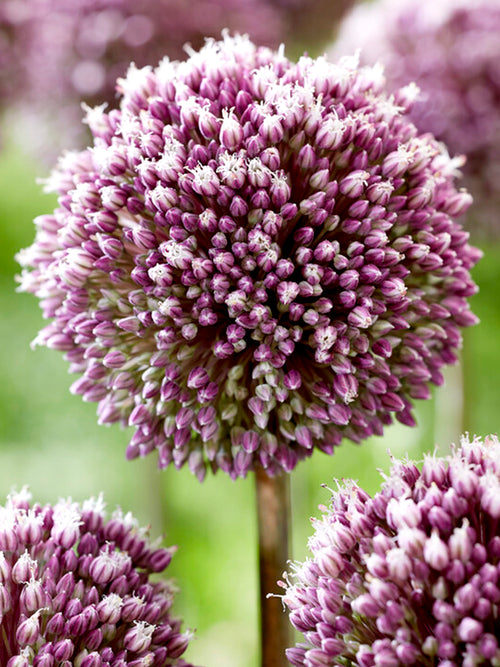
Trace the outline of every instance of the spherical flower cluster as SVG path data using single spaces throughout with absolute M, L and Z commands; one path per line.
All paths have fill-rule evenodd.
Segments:
M 444 141 L 452 153 L 468 155 L 464 173 L 476 203 L 470 227 L 472 233 L 499 237 L 498 209 L 500 202 L 497 185 L 500 174 L 500 41 L 498 37 L 500 26 L 500 3 L 496 0 L 378 0 L 374 2 L 359 4 L 345 20 L 332 56 L 361 47 L 365 64 L 379 60 L 384 63 L 389 85 L 397 87 L 415 80 L 422 92 L 412 111 L 412 118 L 421 131 L 430 131 L 439 139 Z
M 459 328 L 475 323 L 466 299 L 476 291 L 468 270 L 479 256 L 456 220 L 470 204 L 469 194 L 454 187 L 455 163 L 430 136 L 420 136 L 403 114 L 411 90 L 404 89 L 394 98 L 384 96 L 379 68 L 358 69 L 353 58 L 335 64 L 303 57 L 294 65 L 280 52 L 255 47 L 248 39 L 228 36 L 221 42 L 211 42 L 183 63 L 163 61 L 157 69 L 133 67 L 119 85 L 123 96 L 119 111 L 90 110 L 87 120 L 95 137 L 95 147 L 63 157 L 47 186 L 61 195 L 56 213 L 39 217 L 36 241 L 19 258 L 25 268 L 21 288 L 40 297 L 45 316 L 53 319 L 35 341 L 65 352 L 72 372 L 84 373 L 71 389 L 88 401 L 97 401 L 100 423 L 120 422 L 136 428 L 126 453 L 130 459 L 157 449 L 161 466 L 186 463 L 202 479 L 208 466 L 240 477 L 259 464 L 271 475 L 290 470 L 317 447 L 330 454 L 344 436 L 357 442 L 382 430 L 394 418 L 412 425 L 412 399 L 429 398 L 428 382 L 441 383 L 441 365 L 456 361 L 455 351 L 461 342 Z
M 93 106 L 105 102 L 113 107 L 116 101 L 115 84 L 118 76 L 123 76 L 132 61 L 138 66 L 159 61 L 162 57 L 181 58 L 184 54 L 184 44 L 190 44 L 196 48 L 201 47 L 205 36 L 218 36 L 224 28 L 247 32 L 259 43 L 277 46 L 288 31 L 284 11 L 273 6 L 267 0 L 120 0 L 2 0 L 0 8 L 0 65 L 5 51 L 5 65 L 10 64 L 5 81 L 10 93 L 5 102 L 14 106 L 8 119 L 10 129 L 16 131 L 51 164 L 63 146 L 86 146 L 88 137 L 81 123 L 81 101 Z
M 150 579 L 150 574 L 163 572 L 170 563 L 174 549 L 158 548 L 149 542 L 146 530 L 139 528 L 133 516 L 117 511 L 107 520 L 101 498 L 85 501 L 81 505 L 68 500 L 50 506 L 30 505 L 30 495 L 25 491 L 8 497 L 6 504 L 0 508 L 0 664 L 7 667 L 50 667 L 75 665 L 85 667 L 168 666 L 189 667 L 181 657 L 191 637 L 191 632 L 180 633 L 180 622 L 170 615 L 175 589 L 171 582 Z
M 290 664 L 323 667 L 341 665 L 356 667 L 426 665 L 474 667 L 500 664 L 500 443 L 495 435 L 482 440 L 463 438 L 460 446 L 447 457 L 425 456 L 421 472 L 413 462 L 395 461 L 380 491 L 372 497 L 352 482 L 343 485 L 333 494 L 331 505 L 320 520 L 312 520 L 316 531 L 309 543 L 313 558 L 296 565 L 283 599 L 290 610 L 290 621 L 303 634 L 306 641 L 287 651 Z

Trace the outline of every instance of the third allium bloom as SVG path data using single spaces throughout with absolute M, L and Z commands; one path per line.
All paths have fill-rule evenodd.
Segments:
M 10 495 L 0 507 L 0 664 L 4 667 L 147 667 L 193 667 L 181 658 L 192 636 L 190 631 L 180 632 L 181 621 L 170 613 L 176 591 L 173 581 L 157 578 L 170 563 L 175 548 L 160 548 L 148 539 L 148 530 L 140 527 L 134 517 L 118 510 L 108 518 L 101 498 L 87 500 L 80 504 L 67 500 L 44 506 L 31 502 L 30 495 L 24 490 Z
M 291 665 L 309 667 L 438 666 L 443 667 L 484 667 L 500 665 L 499 576 L 500 540 L 500 444 L 496 435 L 484 439 L 465 440 L 448 457 L 426 456 L 421 470 L 409 461 L 396 461 L 380 492 L 371 497 L 353 482 L 341 485 L 333 494 L 330 507 L 319 520 L 312 520 L 315 531 L 309 542 L 312 559 L 296 565 L 283 599 L 290 610 L 290 621 L 304 636 L 304 641 L 286 652 Z
M 136 428 L 126 452 L 130 459 L 157 450 L 160 466 L 187 464 L 199 476 L 220 468 L 236 478 L 261 465 L 270 475 L 289 470 L 318 448 L 330 455 L 344 437 L 357 442 L 382 430 L 394 418 L 413 425 L 412 401 L 430 396 L 429 383 L 442 383 L 441 366 L 454 362 L 461 342 L 459 328 L 475 323 L 466 299 L 477 291 L 468 271 L 480 257 L 457 220 L 470 205 L 470 195 L 455 185 L 457 164 L 430 135 L 420 135 L 404 113 L 416 94 L 412 85 L 388 97 L 379 67 L 359 68 L 355 57 L 335 63 L 303 57 L 295 65 L 280 52 L 255 47 L 247 38 L 226 36 L 221 42 L 210 41 L 184 62 L 162 61 L 158 67 L 132 68 L 118 84 L 122 97 L 119 110 L 90 109 L 86 119 L 95 138 L 92 148 L 63 156 L 46 186 L 60 196 L 56 212 L 38 218 L 36 242 L 19 256 L 24 268 L 21 289 L 37 294 L 49 323 L 35 341 L 64 352 L 72 371 L 81 375 L 71 389 L 88 401 L 97 401 L 100 423 L 118 422 Z

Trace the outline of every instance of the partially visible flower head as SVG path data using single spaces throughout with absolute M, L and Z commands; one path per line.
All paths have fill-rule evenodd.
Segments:
M 500 664 L 500 578 L 500 444 L 496 435 L 470 441 L 466 437 L 449 457 L 426 456 L 420 471 L 413 462 L 395 460 L 381 490 L 372 497 L 352 482 L 340 485 L 321 519 L 313 519 L 315 531 L 309 542 L 312 558 L 294 566 L 283 599 L 290 611 L 290 621 L 304 636 L 305 641 L 286 651 L 290 664 L 310 667 L 349 666 L 355 667 L 428 665 L 475 667 Z
M 384 64 L 389 86 L 395 89 L 414 80 L 422 90 L 411 112 L 411 117 L 421 132 L 429 131 L 446 143 L 451 153 L 468 155 L 464 173 L 476 205 L 470 232 L 500 237 L 498 181 L 500 174 L 500 42 L 500 3 L 495 0 L 377 0 L 358 4 L 343 22 L 338 39 L 332 50 L 333 58 L 357 48 L 362 48 L 362 61 L 367 64 L 380 60 Z
M 6 667 L 51 667 L 75 665 L 82 667 L 168 666 L 189 667 L 182 657 L 192 633 L 180 631 L 180 621 L 170 615 L 176 589 L 170 581 L 150 580 L 151 574 L 165 571 L 175 550 L 156 547 L 149 542 L 146 530 L 139 527 L 133 516 L 116 511 L 108 520 L 101 499 L 75 503 L 70 500 L 60 501 L 53 506 L 30 505 L 30 495 L 23 491 L 8 497 L 6 504 L 0 507 L 0 663 Z
M 406 90 L 387 98 L 379 68 L 359 68 L 352 57 L 335 64 L 303 57 L 294 65 L 281 53 L 255 47 L 247 38 L 226 36 L 222 42 L 211 42 L 184 62 L 163 61 L 157 69 L 133 67 L 119 85 L 123 97 L 119 111 L 90 110 L 87 119 L 96 140 L 93 148 L 63 157 L 47 186 L 60 194 L 60 206 L 53 215 L 39 217 L 36 242 L 19 256 L 25 269 L 21 288 L 40 296 L 45 316 L 54 320 L 39 334 L 36 342 L 66 352 L 71 371 L 83 374 L 71 390 L 97 403 L 100 423 L 120 422 L 136 428 L 126 453 L 130 459 L 158 449 L 160 466 L 188 464 L 201 479 L 208 467 L 241 477 L 260 464 L 271 475 L 290 470 L 317 447 L 330 455 L 345 436 L 357 442 L 381 431 L 393 418 L 412 425 L 412 400 L 429 397 L 429 382 L 441 384 L 441 365 L 453 362 L 460 342 L 459 327 L 475 323 L 466 300 L 476 290 L 468 271 L 479 255 L 456 220 L 470 204 L 469 194 L 454 187 L 455 164 L 429 135 L 420 136 L 405 116 Z

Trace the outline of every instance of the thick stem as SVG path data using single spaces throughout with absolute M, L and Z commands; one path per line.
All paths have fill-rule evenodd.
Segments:
M 291 625 L 278 597 L 267 597 L 268 593 L 278 593 L 277 581 L 282 578 L 289 555 L 290 484 L 288 475 L 284 474 L 275 478 L 269 478 L 263 469 L 257 468 L 255 475 L 258 524 L 260 580 L 261 662 L 262 667 L 285 667 L 289 665 L 284 651 L 293 644 Z

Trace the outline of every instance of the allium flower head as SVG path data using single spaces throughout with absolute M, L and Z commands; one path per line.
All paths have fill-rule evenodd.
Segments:
M 463 438 L 460 446 L 447 457 L 426 456 L 420 471 L 413 462 L 394 461 L 393 466 L 380 491 L 372 497 L 352 482 L 342 485 L 333 494 L 330 507 L 319 520 L 313 520 L 315 531 L 309 543 L 312 559 L 296 565 L 283 598 L 290 611 L 290 621 L 304 635 L 305 641 L 286 653 L 291 664 L 312 667 L 342 665 L 354 667 L 428 665 L 475 667 L 500 664 L 500 600 L 499 577 L 500 538 L 500 443 L 495 435 L 482 440 Z
M 397 88 L 414 80 L 422 90 L 412 110 L 411 118 L 422 132 L 429 131 L 445 142 L 452 153 L 468 155 L 464 173 L 475 202 L 474 224 L 470 228 L 473 233 L 500 235 L 498 183 L 500 172 L 500 39 L 500 2 L 494 0 L 378 0 L 359 4 L 344 21 L 337 41 L 332 50 L 332 56 L 361 47 L 363 62 L 367 64 L 379 60 L 384 63 L 389 86 Z
M 137 428 L 126 451 L 130 458 L 158 449 L 159 466 L 188 464 L 202 478 L 207 465 L 240 477 L 259 464 L 271 475 L 290 470 L 317 447 L 330 454 L 344 436 L 356 441 L 378 433 L 395 418 L 412 425 L 411 401 L 429 396 L 428 382 L 441 383 L 440 366 L 454 361 L 460 341 L 459 327 L 476 322 L 465 299 L 476 291 L 468 271 L 479 257 L 455 219 L 469 206 L 470 196 L 454 187 L 455 164 L 430 136 L 421 136 L 402 113 L 407 103 L 405 89 L 392 98 L 384 96 L 379 68 L 358 69 L 353 58 L 335 64 L 303 57 L 294 65 L 280 53 L 256 47 L 245 38 L 228 38 L 210 43 L 183 63 L 164 61 L 155 69 L 133 67 L 119 85 L 123 96 L 119 111 L 90 110 L 87 119 L 96 140 L 93 148 L 63 157 L 47 185 L 61 196 L 55 214 L 39 217 L 36 243 L 19 257 L 26 268 L 21 287 L 41 297 L 45 316 L 53 319 L 35 341 L 66 352 L 72 371 L 84 374 L 72 387 L 84 400 L 97 401 L 100 423 L 120 422 Z
M 164 571 L 170 562 L 174 549 L 158 548 L 149 542 L 146 530 L 139 527 L 132 516 L 117 511 L 107 520 L 101 499 L 92 499 L 81 504 L 66 500 L 51 506 L 30 505 L 30 495 L 23 492 L 9 496 L 5 505 L 0 507 L 0 663 L 6 667 L 51 667 L 75 665 L 82 667 L 168 666 L 189 667 L 181 657 L 191 637 L 191 632 L 180 633 L 180 622 L 170 615 L 175 589 L 171 582 L 150 579 L 150 575 Z

